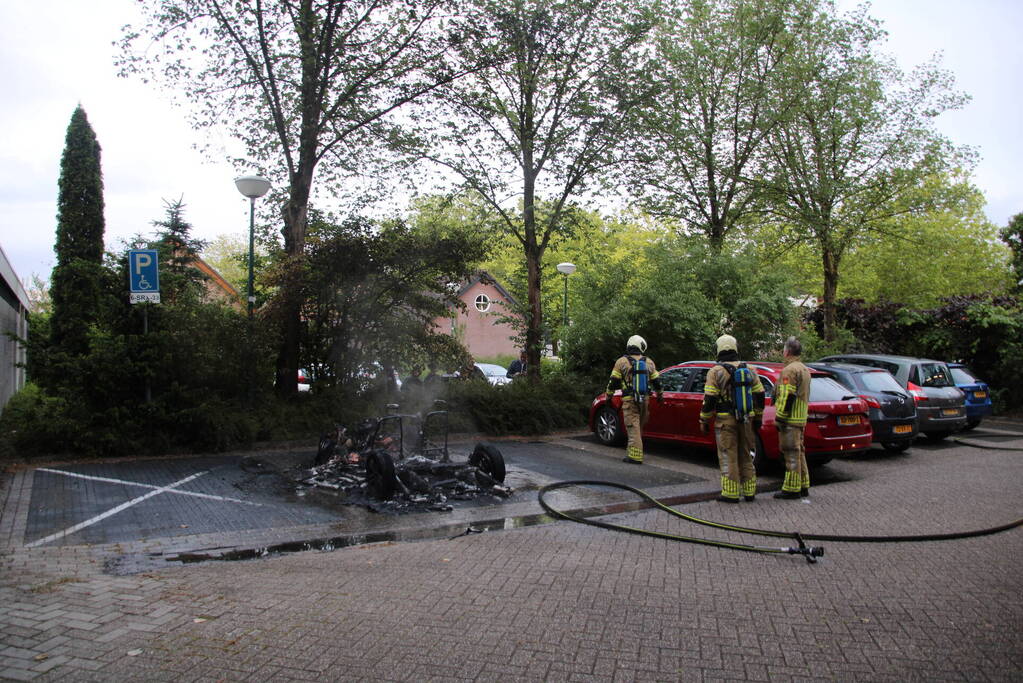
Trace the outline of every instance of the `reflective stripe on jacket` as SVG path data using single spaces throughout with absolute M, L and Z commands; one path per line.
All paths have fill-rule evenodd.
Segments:
M 795 356 L 786 361 L 786 365 L 781 372 L 775 393 L 774 402 L 776 409 L 776 419 L 794 426 L 806 426 L 811 377 L 809 369 Z

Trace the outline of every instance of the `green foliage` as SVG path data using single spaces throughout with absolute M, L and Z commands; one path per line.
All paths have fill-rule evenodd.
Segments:
M 585 381 L 569 375 L 562 374 L 551 377 L 544 376 L 541 382 L 517 381 L 508 384 L 495 386 L 483 381 L 451 382 L 446 388 L 446 396 L 452 416 L 452 429 L 456 431 L 473 430 L 496 436 L 513 434 L 528 435 L 544 434 L 553 430 L 583 427 L 586 423 L 587 407 L 595 394 Z
M 862 239 L 846 255 L 838 290 L 843 298 L 857 298 L 869 301 L 889 300 L 915 307 L 937 306 L 943 298 L 960 295 L 1008 292 L 1012 286 L 1008 250 L 998 240 L 997 228 L 984 215 L 985 196 L 975 187 L 964 181 L 939 176 L 930 179 L 918 192 L 941 204 L 927 211 L 891 219 Z
M 580 273 L 580 286 L 587 294 L 577 305 L 574 321 L 566 339 L 566 361 L 568 369 L 594 377 L 606 378 L 614 359 L 623 353 L 626 339 L 633 334 L 640 334 L 648 342 L 648 354 L 662 367 L 687 360 L 714 357 L 714 339 L 725 331 L 738 337 L 742 356 L 757 359 L 777 348 L 795 328 L 794 309 L 788 298 L 790 289 L 782 272 L 756 268 L 756 261 L 745 252 L 715 254 L 708 248 L 695 243 L 680 242 L 653 245 L 645 253 L 651 268 L 637 273 L 621 263 L 614 269 L 621 279 L 604 280 L 596 274 Z
M 840 300 L 838 308 L 838 319 L 845 329 L 844 338 L 805 354 L 809 359 L 827 352 L 852 352 L 891 353 L 965 363 L 991 386 L 998 410 L 1019 408 L 1023 403 L 1023 311 L 1018 300 L 1010 297 L 973 295 L 946 298 L 935 308 L 911 308 L 888 302 L 872 305 L 859 300 Z M 810 316 L 810 322 L 820 328 L 822 318 L 819 311 Z
M 1014 274 L 1014 283 L 1011 288 L 1018 293 L 1023 292 L 1023 212 L 1013 216 L 1009 221 L 1008 225 L 1000 231 L 999 236 L 1008 246 L 1011 252 L 1011 267 Z
M 74 112 L 67 130 L 59 183 L 57 236 L 55 248 L 57 259 L 51 279 L 52 317 L 50 323 L 54 356 L 62 356 L 61 368 L 66 366 L 85 353 L 88 329 L 99 317 L 102 272 L 104 219 L 103 183 L 100 162 L 100 147 L 83 109 L 79 106 Z M 62 382 L 63 372 L 56 368 L 54 373 L 38 377 L 45 386 L 53 386 Z
M 468 354 L 451 336 L 432 330 L 432 320 L 445 316 L 458 301 L 448 283 L 464 282 L 484 255 L 485 242 L 466 230 L 441 232 L 392 220 L 381 225 L 356 217 L 339 224 L 314 215 L 309 238 L 309 251 L 303 278 L 304 317 L 303 357 L 319 382 L 326 384 L 352 384 L 360 373 L 376 361 L 389 369 L 419 364 L 452 370 L 464 364 Z

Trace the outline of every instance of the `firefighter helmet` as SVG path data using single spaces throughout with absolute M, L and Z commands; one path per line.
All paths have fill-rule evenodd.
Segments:
M 719 337 L 716 341 L 717 353 L 720 353 L 724 351 L 733 351 L 737 352 L 737 341 L 733 336 L 725 334 Z
M 638 349 L 640 353 L 644 353 L 647 348 L 647 343 L 641 336 L 637 335 L 633 335 L 628 339 L 627 344 L 627 349 L 632 348 Z

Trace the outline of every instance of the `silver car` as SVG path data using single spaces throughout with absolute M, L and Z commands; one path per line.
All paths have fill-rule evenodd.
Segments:
M 859 354 L 842 354 L 822 357 L 821 362 L 840 362 L 884 369 L 893 375 L 900 385 L 908 390 L 915 398 L 920 433 L 933 440 L 943 439 L 966 426 L 965 394 L 957 388 L 950 370 L 944 362 L 935 360 L 893 355 Z

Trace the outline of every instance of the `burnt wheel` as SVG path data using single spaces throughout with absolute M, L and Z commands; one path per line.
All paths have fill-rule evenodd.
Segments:
M 373 497 L 384 500 L 392 498 L 396 488 L 395 470 L 393 460 L 389 454 L 379 451 L 371 451 L 366 458 L 366 484 L 367 492 Z
M 320 439 L 316 456 L 314 462 L 315 465 L 322 465 L 329 461 L 334 454 L 338 443 L 329 435 L 325 434 Z
M 503 456 L 497 448 L 490 444 L 478 443 L 475 448 L 469 459 L 469 464 L 476 467 L 497 482 L 503 483 L 506 475 L 506 468 Z
M 621 419 L 617 410 L 612 405 L 604 405 L 598 411 L 594 419 L 595 433 L 599 440 L 604 444 L 610 446 L 620 446 L 624 444 L 626 440 L 626 434 Z

